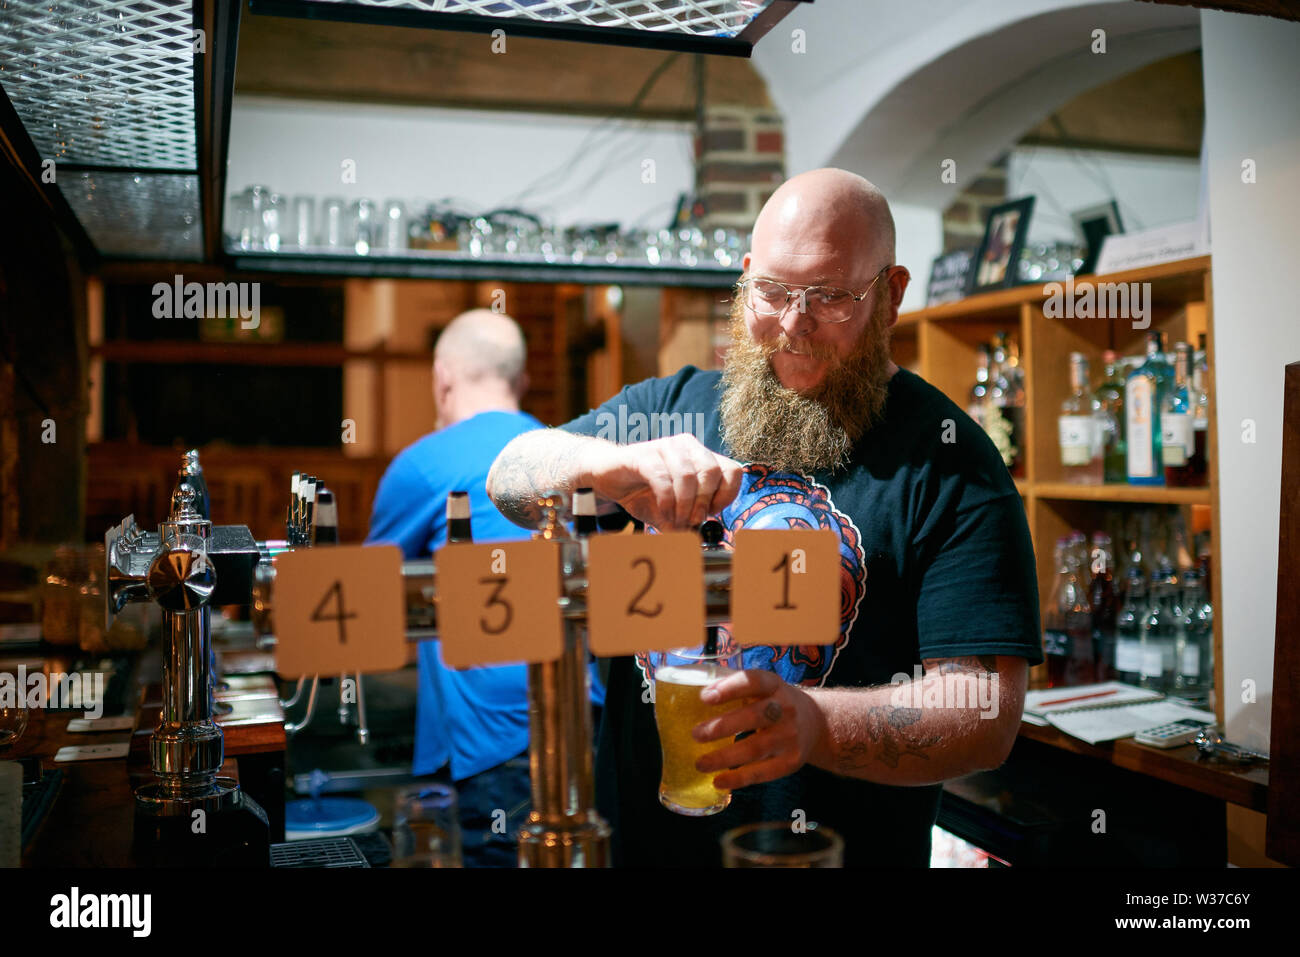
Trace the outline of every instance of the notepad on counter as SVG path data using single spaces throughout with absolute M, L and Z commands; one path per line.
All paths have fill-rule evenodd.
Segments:
M 1060 689 L 1036 690 L 1025 693 L 1024 720 L 1032 724 L 1053 726 L 1066 733 L 1092 744 L 1131 736 L 1139 732 L 1162 724 L 1180 720 L 1193 720 L 1214 723 L 1215 715 L 1176 701 L 1168 700 L 1161 693 L 1116 682 L 1104 683 Z

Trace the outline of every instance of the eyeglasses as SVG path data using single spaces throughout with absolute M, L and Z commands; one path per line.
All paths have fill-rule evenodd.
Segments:
M 856 304 L 866 297 L 879 279 L 891 266 L 885 266 L 873 279 L 866 289 L 860 295 L 839 287 L 817 286 L 794 289 L 778 281 L 761 277 L 747 277 L 738 284 L 738 290 L 746 293 L 746 305 L 758 315 L 773 316 L 783 315 L 792 299 L 797 299 L 797 311 L 823 323 L 843 323 L 852 317 Z

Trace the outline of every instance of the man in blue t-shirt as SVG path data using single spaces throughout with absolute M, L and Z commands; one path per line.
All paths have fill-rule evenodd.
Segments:
M 528 533 L 503 517 L 486 495 L 484 484 L 489 467 L 502 448 L 518 434 L 543 427 L 541 422 L 519 409 L 519 401 L 527 387 L 524 338 L 513 318 L 481 308 L 460 315 L 443 330 L 434 349 L 434 393 L 439 428 L 398 453 L 383 476 L 373 506 L 368 542 L 398 544 L 406 558 L 427 557 L 447 543 L 446 502 L 451 491 L 468 491 L 474 539 L 481 542 L 526 538 Z M 432 774 L 447 766 L 459 792 L 466 863 L 509 866 L 515 863 L 516 834 L 529 808 L 527 673 L 524 664 L 453 670 L 443 664 L 438 641 L 420 644 L 414 774 Z M 503 832 L 492 812 L 505 809 L 509 820 Z M 598 705 L 604 692 L 594 686 L 593 698 Z
M 724 523 L 728 543 L 741 528 L 825 528 L 840 540 L 840 629 L 832 643 L 745 648 L 742 673 L 723 678 L 701 692 L 706 704 L 745 700 L 739 708 L 695 726 L 696 739 L 725 744 L 696 763 L 734 796 L 728 809 L 706 818 L 683 817 L 659 805 L 660 755 L 648 686 L 655 675 L 646 654 L 612 661 L 596 758 L 597 806 L 613 827 L 615 864 L 716 866 L 723 831 L 756 821 L 818 822 L 843 836 L 845 865 L 926 866 L 943 780 L 1001 765 L 1017 736 L 1029 665 L 1042 661 L 1035 563 L 1021 499 L 992 442 L 950 399 L 890 359 L 889 338 L 910 274 L 895 262 L 894 226 L 887 202 L 874 185 L 847 171 L 826 169 L 795 176 L 776 191 L 759 214 L 732 311 L 731 342 L 722 374 L 687 367 L 670 377 L 641 382 L 562 428 L 525 434 L 507 445 L 489 475 L 488 489 L 499 509 L 520 523 L 532 520 L 536 490 L 592 486 L 604 509 L 619 506 L 656 529 L 689 528 L 714 515 Z

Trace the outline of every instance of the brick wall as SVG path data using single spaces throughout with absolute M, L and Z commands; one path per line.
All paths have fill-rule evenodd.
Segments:
M 704 206 L 702 225 L 706 228 L 729 227 L 745 231 L 750 230 L 762 205 L 785 178 L 784 137 L 782 118 L 774 109 L 731 105 L 717 105 L 706 108 L 704 132 L 695 138 L 696 161 L 699 167 L 699 194 Z

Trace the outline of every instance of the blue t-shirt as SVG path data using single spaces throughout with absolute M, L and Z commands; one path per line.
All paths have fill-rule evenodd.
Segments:
M 721 514 L 728 544 L 738 528 L 830 528 L 841 538 L 841 627 L 836 643 L 822 646 L 763 646 L 744 649 L 744 666 L 775 671 L 792 684 L 816 687 L 888 686 L 896 673 L 911 677 L 923 659 L 1007 654 L 1042 662 L 1035 561 L 1021 497 L 987 435 L 946 396 L 914 374 L 902 369 L 890 379 L 883 418 L 856 443 L 846 469 L 807 475 L 777 471 L 758 463 L 746 463 L 740 494 Z M 652 674 L 645 656 L 618 658 L 611 663 L 596 766 L 598 808 L 614 828 L 614 863 L 633 866 L 717 866 L 720 836 L 727 829 L 754 821 L 795 821 L 796 811 L 837 831 L 845 840 L 845 865 L 926 866 L 941 786 L 894 787 L 806 767 L 784 779 L 735 791 L 730 808 L 707 818 L 686 818 L 662 808 L 657 798 L 661 759 L 652 705 L 642 691 Z M 576 433 L 636 440 L 688 429 L 712 451 L 732 455 L 719 435 L 720 374 L 688 366 L 675 375 L 631 385 L 599 408 L 562 427 Z M 926 756 L 899 753 L 897 762 L 926 761 Z
M 446 543 L 446 500 L 451 491 L 468 490 L 474 540 L 485 542 L 528 538 L 529 532 L 506 519 L 488 498 L 484 485 L 492 463 L 507 443 L 519 434 L 544 427 L 537 419 L 523 412 L 488 411 L 421 438 L 396 456 L 381 480 L 374 504 L 367 543 L 396 544 L 407 558 L 427 557 Z M 458 781 L 496 766 L 528 749 L 527 666 L 520 664 L 454 670 L 443 664 L 438 641 L 425 641 L 420 646 L 414 774 L 434 773 L 450 761 L 452 779 Z M 593 702 L 603 703 L 603 689 L 593 682 Z

